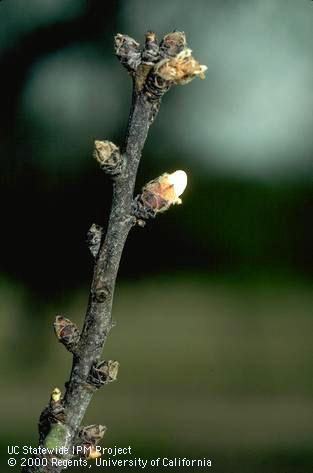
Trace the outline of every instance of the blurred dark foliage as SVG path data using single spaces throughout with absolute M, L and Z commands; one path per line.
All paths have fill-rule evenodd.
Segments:
M 105 225 L 110 205 L 111 188 L 109 182 L 91 160 L 92 142 L 90 142 L 90 155 L 85 156 L 85 164 L 78 173 L 65 173 L 38 166 L 32 161 L 32 142 L 24 137 L 19 120 L 18 105 L 26 77 L 32 65 L 52 52 L 79 41 L 90 42 L 102 49 L 104 55 L 112 55 L 112 38 L 117 29 L 120 1 L 104 2 L 89 0 L 81 14 L 71 19 L 64 19 L 29 31 L 7 45 L 0 58 L 1 83 L 0 97 L 1 194 L 2 210 L 2 271 L 19 280 L 39 294 L 58 292 L 62 288 L 74 287 L 89 278 L 91 265 L 85 242 L 85 236 L 89 226 L 94 222 Z M 193 168 L 190 174 L 190 184 L 184 199 L 183 210 L 177 207 L 161 217 L 157 225 L 150 221 L 145 230 L 132 231 L 121 265 L 121 276 L 129 277 L 172 269 L 219 272 L 272 270 L 312 274 L 313 260 L 311 245 L 313 234 L 313 181 L 297 182 L 259 181 L 234 177 L 211 176 Z M 144 158 L 144 174 L 152 176 L 159 171 L 158 157 L 150 154 Z M 178 148 L 179 155 L 172 160 L 171 165 L 183 163 L 185 159 Z M 146 177 L 140 173 L 138 182 L 144 184 Z M 129 111 L 125 110 L 125 123 Z
M 14 145 L 19 138 L 16 133 L 17 129 L 17 106 L 27 74 L 32 65 L 48 54 L 63 48 L 69 44 L 81 41 L 87 41 L 94 42 L 98 40 L 101 45 L 111 44 L 111 40 L 116 30 L 114 21 L 118 7 L 118 1 L 100 2 L 96 0 L 88 0 L 84 11 L 81 15 L 70 20 L 61 20 L 43 27 L 33 29 L 15 41 L 7 44 L 7 48 L 0 57 L 1 84 L 0 93 L 0 101 L 1 105 L 0 112 L 1 134 L 0 133 L 1 154 L 10 158 L 5 160 L 8 167 L 8 171 L 15 174 L 21 162 L 23 163 L 28 150 L 22 150 L 22 156 L 16 154 Z
M 135 229 L 130 235 L 121 264 L 121 276 L 132 277 L 175 269 L 180 271 L 193 270 L 220 272 L 271 270 L 281 272 L 312 274 L 313 260 L 311 245 L 313 234 L 313 186 L 293 183 L 276 184 L 221 178 L 207 178 L 194 174 L 190 183 L 193 191 L 186 194 L 183 207 L 178 207 L 159 217 L 159 223 L 149 221 L 144 229 Z M 24 163 L 19 172 L 1 184 L 1 200 L 3 204 L 2 259 L 2 270 L 40 294 L 51 293 L 65 288 L 70 289 L 86 281 L 90 277 L 91 261 L 85 242 L 86 233 L 90 225 L 95 222 L 106 225 L 111 200 L 111 184 L 86 155 L 86 162 L 91 161 L 82 174 L 73 176 L 45 173 Z

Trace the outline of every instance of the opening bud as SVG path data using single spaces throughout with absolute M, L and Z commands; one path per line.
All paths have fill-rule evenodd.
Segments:
M 179 204 L 183 203 L 180 198 L 187 185 L 187 174 L 181 169 L 170 174 L 166 173 L 151 181 L 142 189 L 141 200 L 145 208 L 154 212 L 154 213 L 163 212 L 168 209 L 170 205 Z

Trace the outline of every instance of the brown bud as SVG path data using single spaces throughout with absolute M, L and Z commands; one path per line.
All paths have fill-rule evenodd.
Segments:
M 142 62 L 143 64 L 152 65 L 156 63 L 159 59 L 159 46 L 157 42 L 156 34 L 153 32 L 149 31 L 146 35 L 146 39 L 144 48 L 142 54 Z
M 96 140 L 94 144 L 94 157 L 99 164 L 102 170 L 110 174 L 114 175 L 119 173 L 121 169 L 122 157 L 119 148 L 113 143 L 109 141 L 102 141 Z
M 184 32 L 175 31 L 170 33 L 165 36 L 161 42 L 160 47 L 160 55 L 164 58 L 174 57 L 182 51 L 186 46 L 186 37 Z
M 92 224 L 87 234 L 87 240 L 90 251 L 92 254 L 94 258 L 96 258 L 98 254 L 100 248 L 102 237 L 103 228 L 98 225 L 94 224 Z
M 141 61 L 141 56 L 140 45 L 132 38 L 126 35 L 120 34 L 115 35 L 115 49 L 116 55 L 120 61 L 123 66 L 131 72 L 135 72 Z
M 109 360 L 108 363 L 108 378 L 109 382 L 115 381 L 117 378 L 119 367 L 119 362 L 115 360 Z
M 79 330 L 75 324 L 70 320 L 62 316 L 57 316 L 54 323 L 54 330 L 57 338 L 70 352 L 74 351 L 78 343 L 80 336 Z
M 95 424 L 87 426 L 81 428 L 79 434 L 79 436 L 83 442 L 87 443 L 96 444 L 101 440 L 106 432 L 107 428 L 102 425 Z
M 102 361 L 96 365 L 91 368 L 88 378 L 88 382 L 98 388 L 102 385 L 107 384 L 116 380 L 118 372 L 119 366 L 119 362 L 114 360 L 107 361 Z

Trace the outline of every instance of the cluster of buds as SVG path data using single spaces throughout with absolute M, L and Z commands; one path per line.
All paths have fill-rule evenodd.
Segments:
M 187 47 L 185 32 L 175 31 L 164 36 L 159 46 L 155 33 L 151 32 L 147 33 L 144 47 L 140 51 L 140 45 L 133 39 L 126 35 L 117 34 L 115 38 L 115 46 L 116 54 L 121 62 L 134 77 L 137 92 L 144 91 L 148 99 L 153 102 L 159 100 L 164 93 L 169 89 L 171 85 L 183 85 L 188 83 L 198 76 L 204 80 L 204 74 L 207 69 L 206 65 L 201 65 L 192 55 L 192 50 Z

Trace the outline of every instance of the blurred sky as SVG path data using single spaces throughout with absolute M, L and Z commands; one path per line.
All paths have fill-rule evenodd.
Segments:
M 145 151 L 156 150 L 161 159 L 171 153 L 181 153 L 206 172 L 236 175 L 292 177 L 312 173 L 313 125 L 313 97 L 312 93 L 313 73 L 312 49 L 313 45 L 313 5 L 311 1 L 277 0 L 229 0 L 225 2 L 200 0 L 153 1 L 130 0 L 120 3 L 116 17 L 116 27 L 142 41 L 144 32 L 149 29 L 155 30 L 160 36 L 174 28 L 184 30 L 196 57 L 208 67 L 207 78 L 201 85 L 196 81 L 188 86 L 188 90 L 176 89 L 166 96 L 162 110 L 162 118 L 158 118 Z M 47 165 L 67 168 L 81 165 L 81 160 L 90 145 L 90 137 L 110 137 L 125 124 L 125 110 L 129 101 L 130 87 L 113 55 L 112 38 L 104 38 L 105 55 L 97 43 L 87 39 L 71 43 L 36 60 L 28 72 L 19 104 L 20 128 L 28 127 L 28 140 L 35 136 L 32 151 L 33 159 L 40 162 L 45 155 Z M 21 0 L 2 1 L 0 12 L 2 19 L 1 41 L 2 47 L 19 39 L 26 31 L 59 21 L 80 16 L 87 3 L 81 0 L 32 0 L 26 3 Z

